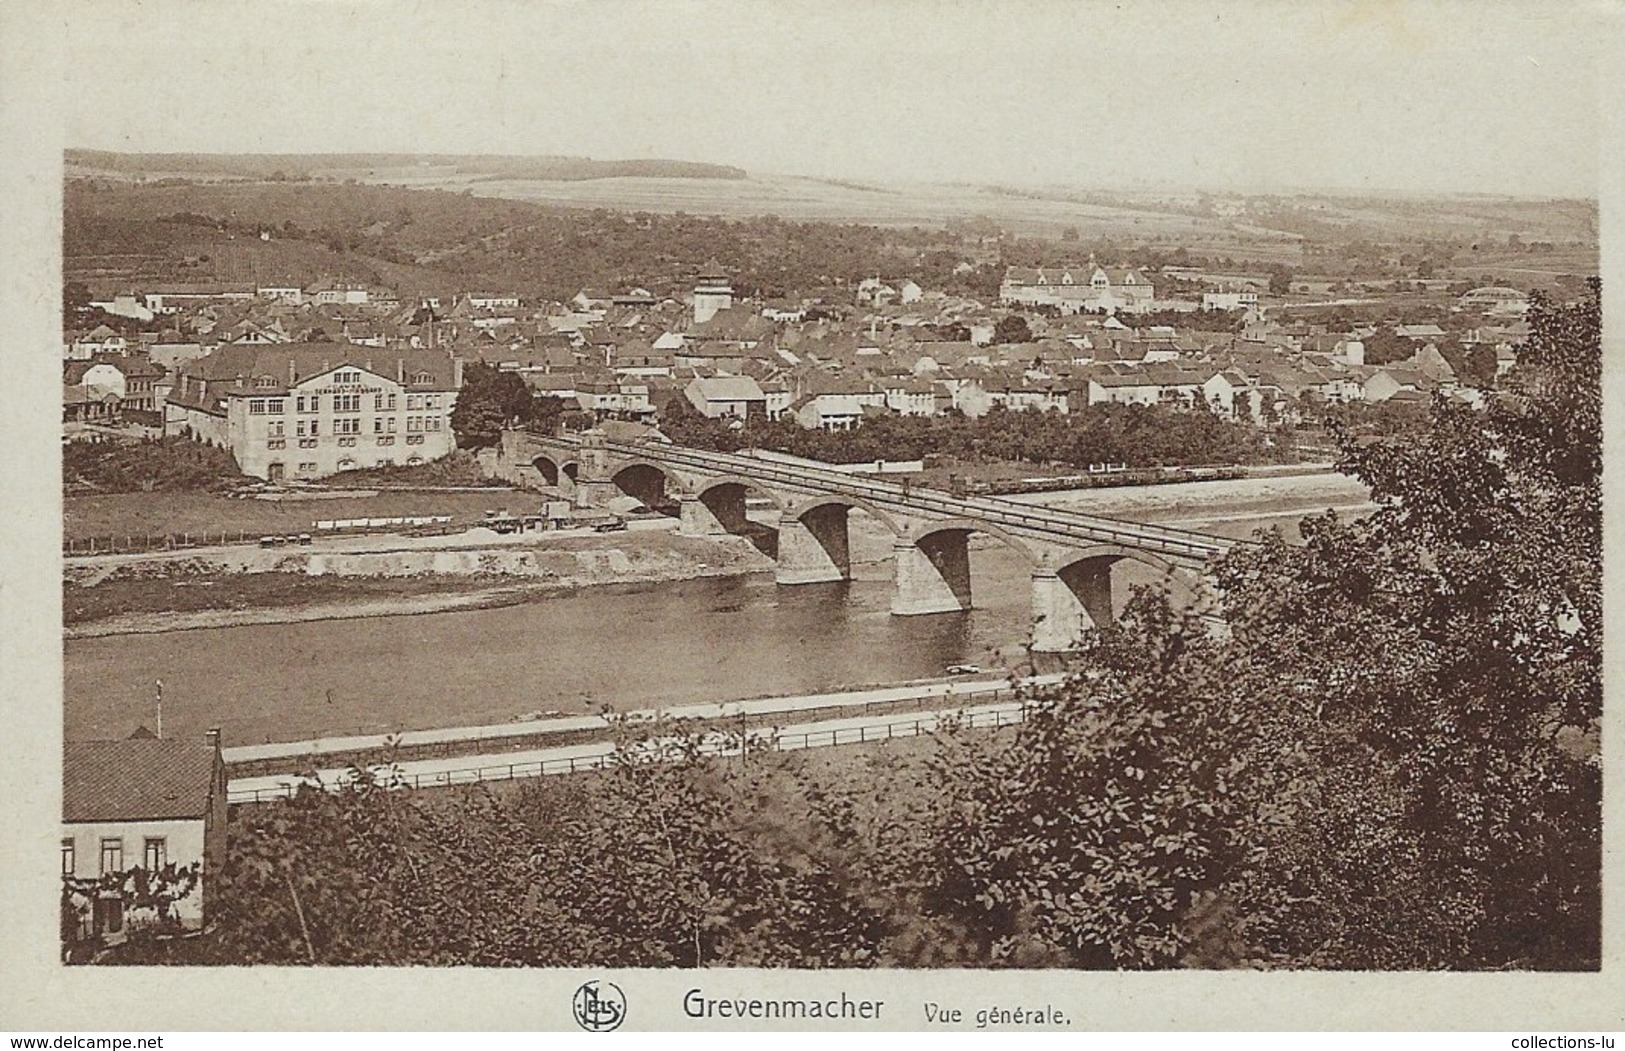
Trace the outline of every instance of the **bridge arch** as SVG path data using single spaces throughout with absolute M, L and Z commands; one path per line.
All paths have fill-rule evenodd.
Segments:
M 726 474 L 696 479 L 691 488 L 694 495 L 702 500 L 715 491 L 731 486 L 736 486 L 748 493 L 755 492 L 770 500 L 780 512 L 785 510 L 787 502 L 783 496 L 762 482 L 737 474 Z
M 1034 651 L 1057 652 L 1076 648 L 1086 633 L 1116 622 L 1120 589 L 1114 587 L 1113 566 L 1126 561 L 1150 568 L 1163 580 L 1177 585 L 1192 600 L 1199 595 L 1200 571 L 1181 560 L 1170 560 L 1155 553 L 1120 544 L 1099 544 L 1081 548 L 1069 548 L 1053 553 L 1040 561 L 1033 574 Z
M 609 479 L 621 492 L 638 500 L 651 509 L 669 507 L 684 491 L 683 479 L 669 468 L 654 461 L 639 459 L 620 464 Z
M 778 551 L 778 535 L 785 504 L 784 497 L 763 484 L 745 476 L 728 474 L 693 478 L 687 493 L 683 495 L 680 508 L 681 528 L 685 535 L 701 536 L 730 534 L 744 537 L 765 554 L 776 558 Z M 758 493 L 771 503 L 778 514 L 770 526 L 749 519 L 747 497 L 752 493 Z
M 1039 554 L 1032 547 L 998 525 L 969 518 L 930 519 L 914 524 L 897 539 L 894 548 L 895 588 L 891 610 L 894 615 L 907 616 L 969 610 L 973 605 L 969 537 L 976 533 L 987 534 L 1018 554 L 1028 567 L 1038 564 Z
M 823 509 L 841 507 L 849 510 L 854 509 L 861 510 L 881 522 L 895 536 L 902 536 L 906 530 L 894 517 L 863 498 L 837 494 L 830 494 L 803 498 L 796 498 L 783 504 L 783 514 L 796 519 L 804 519 L 813 513 L 824 513 Z
M 1036 565 L 1042 557 L 1031 544 L 1022 540 L 999 525 L 965 518 L 931 519 L 908 531 L 907 536 L 918 543 L 938 533 L 980 533 L 990 536 L 1022 557 L 1023 561 L 1031 565 Z
M 544 451 L 534 456 L 531 461 L 532 466 L 540 473 L 547 486 L 557 487 L 561 485 L 561 477 L 573 483 L 577 480 L 579 465 L 575 460 L 558 457 Z

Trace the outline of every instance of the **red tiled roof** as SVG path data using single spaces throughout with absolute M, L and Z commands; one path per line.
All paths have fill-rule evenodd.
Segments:
M 64 747 L 63 785 L 64 789 L 63 820 L 69 822 L 156 820 L 200 817 L 207 812 L 214 775 L 215 749 L 200 740 L 128 740 L 67 742 Z

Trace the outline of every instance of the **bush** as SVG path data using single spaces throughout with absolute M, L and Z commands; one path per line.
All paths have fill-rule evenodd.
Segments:
M 419 465 L 383 467 L 345 472 L 325 480 L 325 484 L 333 487 L 354 488 L 369 488 L 377 486 L 406 487 L 414 486 L 431 487 L 503 487 L 501 483 L 487 476 L 472 453 L 464 450 L 455 450 L 445 457 Z
M 166 438 L 150 440 L 70 443 L 63 450 L 63 479 L 66 486 L 78 486 L 109 493 L 136 492 L 223 491 L 249 480 L 239 469 L 231 454 L 223 449 L 181 438 Z

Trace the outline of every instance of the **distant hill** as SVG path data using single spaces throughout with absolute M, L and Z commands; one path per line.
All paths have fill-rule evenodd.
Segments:
M 278 181 L 365 175 L 383 170 L 417 170 L 459 175 L 477 180 L 516 179 L 565 182 L 628 177 L 698 179 L 745 179 L 746 171 L 730 166 L 663 159 L 629 160 L 598 160 L 587 157 L 385 154 L 238 154 L 130 153 L 77 149 L 65 150 L 65 163 L 73 168 L 134 176 L 171 176 L 184 175 Z

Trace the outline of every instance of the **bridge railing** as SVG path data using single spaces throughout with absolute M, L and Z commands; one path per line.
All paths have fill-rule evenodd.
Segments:
M 722 470 L 810 490 L 859 497 L 873 502 L 958 516 L 980 517 L 997 524 L 1044 532 L 1075 540 L 1079 531 L 1087 531 L 1092 537 L 1190 558 L 1203 559 L 1228 551 L 1237 541 L 1187 530 L 1133 523 L 1118 519 L 1055 508 L 1040 507 L 998 497 L 961 499 L 919 490 L 904 492 L 901 486 L 814 467 L 789 468 L 749 457 L 691 449 L 670 444 L 606 441 L 606 450 L 703 470 Z

